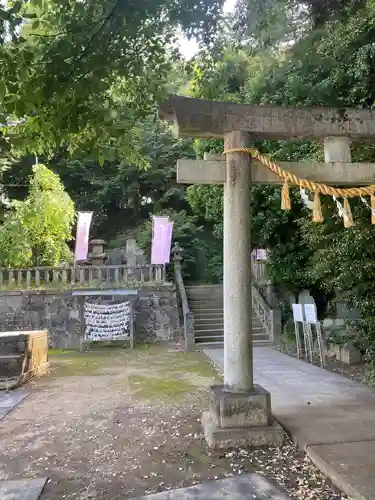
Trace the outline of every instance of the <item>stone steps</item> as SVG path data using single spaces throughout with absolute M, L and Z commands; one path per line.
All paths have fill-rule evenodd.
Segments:
M 186 291 L 188 299 L 188 304 L 194 315 L 194 330 L 196 343 L 202 345 L 221 345 L 224 340 L 224 322 L 223 299 L 223 288 L 219 285 L 204 285 L 200 286 L 190 286 L 186 287 Z M 252 327 L 253 333 L 253 342 L 257 345 L 265 345 L 269 344 L 269 338 L 264 329 L 262 324 L 253 311 L 253 323 Z

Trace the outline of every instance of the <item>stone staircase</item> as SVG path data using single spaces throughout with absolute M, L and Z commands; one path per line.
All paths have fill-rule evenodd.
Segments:
M 210 344 L 222 344 L 224 340 L 224 325 L 223 302 L 223 287 L 220 285 L 198 285 L 194 286 L 185 286 L 189 307 L 193 313 L 194 317 L 194 325 L 195 343 L 207 345 Z M 253 309 L 253 325 L 252 323 L 254 345 L 267 345 L 271 342 L 269 336 L 264 327 L 258 318 L 255 311 Z

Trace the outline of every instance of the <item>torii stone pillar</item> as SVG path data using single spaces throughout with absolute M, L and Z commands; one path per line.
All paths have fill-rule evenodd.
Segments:
M 248 154 L 240 153 L 232 153 L 227 155 L 226 162 L 226 175 L 227 179 L 224 185 L 224 277 L 224 291 L 224 349 L 226 354 L 224 358 L 224 378 L 226 387 L 234 392 L 253 391 L 252 347 L 252 315 L 248 313 L 252 311 L 251 286 L 251 237 L 250 216 L 251 160 Z M 224 137 L 224 150 L 247 147 L 249 143 L 249 133 L 240 131 L 228 133 Z
M 202 419 L 206 440 L 211 447 L 226 448 L 241 446 L 280 446 L 283 440 L 283 431 L 271 415 L 271 397 L 267 390 L 253 384 L 252 345 L 251 257 L 250 194 L 251 182 L 265 184 L 281 184 L 280 178 L 244 153 L 231 153 L 225 158 L 210 154 L 203 161 L 182 160 L 178 161 L 177 182 L 196 184 L 224 184 L 224 385 L 210 387 L 209 411 L 204 413 Z M 271 106 L 256 106 L 198 100 L 184 97 L 172 96 L 160 109 L 160 116 L 173 122 L 180 135 L 213 138 L 224 138 L 225 150 L 249 146 L 249 137 L 261 139 L 323 139 L 325 149 L 325 163 L 313 162 L 281 162 L 282 167 L 301 177 L 334 185 L 365 185 L 375 182 L 375 164 L 350 164 L 350 139 L 373 139 L 375 135 L 375 113 L 371 110 L 348 110 L 344 112 L 327 108 L 299 109 Z

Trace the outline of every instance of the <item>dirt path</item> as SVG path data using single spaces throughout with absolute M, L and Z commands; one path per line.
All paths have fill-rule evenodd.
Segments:
M 207 407 L 206 387 L 218 379 L 218 375 L 201 353 L 181 353 L 170 347 L 147 347 L 131 352 L 123 350 L 112 350 L 84 353 L 62 353 L 53 357 L 51 374 L 33 383 L 33 393 L 2 422 L 0 430 L 0 479 L 49 476 L 50 480 L 42 497 L 43 500 L 77 499 L 124 500 L 135 496 L 193 484 L 207 480 L 255 470 L 274 478 L 292 493 L 292 498 L 317 499 L 335 498 L 328 484 L 308 461 L 288 443 L 282 450 L 259 451 L 250 453 L 244 450 L 228 453 L 212 453 L 206 447 L 201 435 L 200 420 L 201 410 Z

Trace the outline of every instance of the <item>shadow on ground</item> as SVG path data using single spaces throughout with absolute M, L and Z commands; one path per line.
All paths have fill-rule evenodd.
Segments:
M 207 407 L 206 388 L 221 380 L 214 368 L 200 352 L 186 353 L 178 351 L 169 345 L 141 347 L 132 352 L 122 349 L 110 349 L 82 353 L 53 351 L 51 357 L 51 370 L 48 376 L 31 383 L 32 394 L 4 419 L 0 432 L 0 479 L 36 478 L 46 476 L 50 478 L 41 500 L 79 499 L 122 500 L 154 492 L 192 485 L 211 479 L 217 479 L 254 471 L 274 478 L 291 493 L 291 498 L 330 499 L 333 491 L 306 458 L 290 444 L 279 450 L 260 450 L 256 452 L 241 450 L 228 453 L 213 453 L 207 449 L 201 433 L 200 420 L 201 411 Z M 300 496 L 307 483 L 311 496 Z

